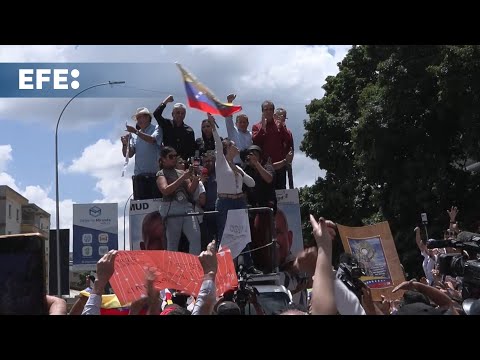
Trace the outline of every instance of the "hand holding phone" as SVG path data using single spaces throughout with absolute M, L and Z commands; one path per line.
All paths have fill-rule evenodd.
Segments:
M 428 223 L 427 214 L 428 213 L 421 213 L 421 218 L 423 223 L 426 224 Z

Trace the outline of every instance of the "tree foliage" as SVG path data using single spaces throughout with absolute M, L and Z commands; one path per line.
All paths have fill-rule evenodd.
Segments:
M 318 179 L 315 185 L 300 190 L 304 228 L 308 231 L 308 213 L 322 215 L 345 225 L 356 226 L 385 220 L 389 222 L 401 260 L 411 274 L 421 270 L 412 229 L 420 223 L 420 212 L 427 212 L 430 222 L 428 227 L 429 237 L 440 238 L 448 225 L 447 209 L 454 204 L 460 208 L 459 218 L 462 228 L 472 230 L 472 223 L 479 218 L 480 176 L 468 173 L 463 169 L 467 159 L 480 159 L 480 46 L 376 46 L 353 46 L 339 66 L 339 73 L 326 79 L 324 98 L 314 100 L 306 107 L 309 119 L 304 122 L 306 132 L 300 148 L 308 156 L 316 160 L 327 173 L 324 179 Z

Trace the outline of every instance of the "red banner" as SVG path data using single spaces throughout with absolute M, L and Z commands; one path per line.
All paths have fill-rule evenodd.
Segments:
M 156 289 L 161 290 L 166 288 L 173 289 L 197 296 L 203 280 L 203 269 L 197 256 L 185 253 L 159 250 L 151 250 L 147 251 L 118 251 L 115 261 L 115 272 L 109 281 L 121 304 L 126 305 L 138 299 L 146 293 L 145 280 L 146 270 L 150 268 L 157 275 L 154 284 Z M 216 288 L 217 296 L 221 296 L 226 291 L 239 286 L 230 250 L 217 253 L 218 265 L 216 279 Z

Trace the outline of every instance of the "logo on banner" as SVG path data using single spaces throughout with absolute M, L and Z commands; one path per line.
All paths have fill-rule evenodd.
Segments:
M 69 90 L 69 84 L 71 88 L 76 90 L 80 87 L 80 83 L 76 80 L 74 80 L 69 83 L 70 79 L 76 79 L 79 77 L 80 73 L 78 69 L 69 70 L 64 68 L 62 69 L 57 68 L 53 69 L 43 68 L 22 68 L 18 70 L 18 86 L 19 90 L 42 90 L 45 84 L 51 83 L 53 85 L 53 89 L 58 90 Z
M 101 215 L 101 209 L 97 206 L 95 206 L 89 209 L 89 214 L 94 217 L 97 217 Z

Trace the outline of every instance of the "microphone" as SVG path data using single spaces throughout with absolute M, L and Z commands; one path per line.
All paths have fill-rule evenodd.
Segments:
M 462 242 L 469 242 L 473 241 L 476 242 L 480 241 L 480 234 L 463 231 L 457 235 L 456 240 Z

